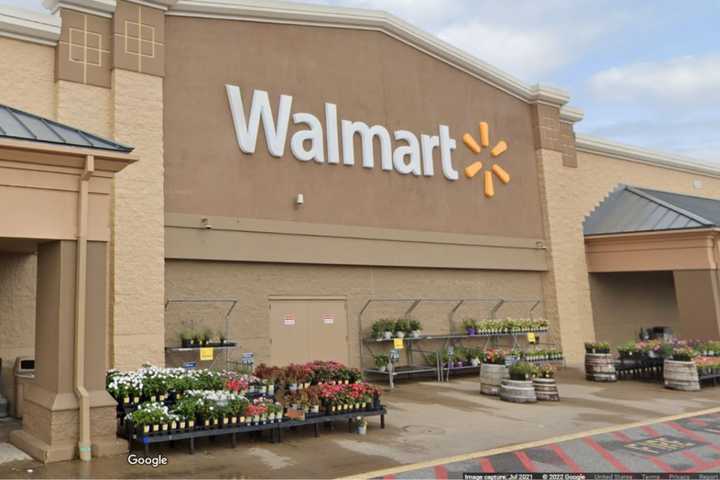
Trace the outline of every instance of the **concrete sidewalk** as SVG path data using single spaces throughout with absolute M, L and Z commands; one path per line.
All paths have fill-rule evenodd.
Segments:
M 9 470 L 0 467 L 0 477 L 48 478 L 69 477 L 174 477 L 327 478 L 361 474 L 372 471 L 570 434 L 711 408 L 719 406 L 720 388 L 710 388 L 691 393 L 666 390 L 658 384 L 629 381 L 607 384 L 586 382 L 581 372 L 565 369 L 558 379 L 561 401 L 526 405 L 503 402 L 494 397 L 480 396 L 478 377 L 454 378 L 450 384 L 438 384 L 432 381 L 401 383 L 394 391 L 386 393 L 385 402 L 388 407 L 387 428 L 380 431 L 378 419 L 371 419 L 367 437 L 349 434 L 342 423 L 332 432 L 321 431 L 320 438 L 313 438 L 312 430 L 287 432 L 281 445 L 242 438 L 237 449 L 230 448 L 228 440 L 198 441 L 196 455 L 187 455 L 187 444 L 178 444 L 175 448 L 151 449 L 151 453 L 161 452 L 169 457 L 168 465 L 157 468 L 128 465 L 126 456 L 100 459 L 84 465 L 77 461 L 41 466 L 29 462 Z M 29 466 L 35 469 L 32 474 L 25 473 L 22 469 Z

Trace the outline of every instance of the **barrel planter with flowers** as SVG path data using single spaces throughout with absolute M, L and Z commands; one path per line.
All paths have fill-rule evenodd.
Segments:
M 540 401 L 557 401 L 560 399 L 556 381 L 554 377 L 555 371 L 554 366 L 547 364 L 539 367 L 537 376 L 533 380 L 533 385 L 537 399 Z
M 510 379 L 505 379 L 501 381 L 499 393 L 501 400 L 518 403 L 533 403 L 537 402 L 537 398 L 534 385 L 533 380 L 539 373 L 538 367 L 528 362 L 522 361 L 516 363 L 509 368 Z
M 480 372 L 480 391 L 482 394 L 496 396 L 499 394 L 500 387 L 502 380 L 509 377 L 508 368 L 505 363 L 505 355 L 504 351 L 497 349 L 491 349 L 484 352 Z
M 673 351 L 672 359 L 665 359 L 663 370 L 664 384 L 666 388 L 685 391 L 696 391 L 700 390 L 700 384 L 698 372 L 698 368 L 694 360 L 697 355 L 696 352 L 689 348 L 678 348 Z
M 610 352 L 610 345 L 606 342 L 589 342 L 584 344 L 586 352 L 585 359 L 585 370 L 587 380 L 602 382 L 613 382 L 617 381 L 617 377 L 614 358 Z

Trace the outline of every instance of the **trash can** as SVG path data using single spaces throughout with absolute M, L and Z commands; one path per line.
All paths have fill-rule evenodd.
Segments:
M 22 418 L 23 410 L 24 387 L 28 383 L 33 381 L 35 377 L 35 360 L 31 357 L 17 357 L 15 364 L 14 375 L 15 373 L 15 399 L 14 412 L 16 418 Z
M 3 396 L 1 392 L 0 395 L 0 418 L 4 418 L 8 416 L 8 401 Z M 2 385 L 2 360 L 0 357 L 0 385 Z

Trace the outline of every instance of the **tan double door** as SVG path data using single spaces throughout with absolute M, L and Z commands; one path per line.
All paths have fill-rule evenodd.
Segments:
M 270 297 L 271 343 L 271 362 L 276 365 L 285 365 L 291 363 L 302 363 L 314 360 L 332 360 L 344 363 L 349 361 L 347 316 L 345 299 L 340 297 Z

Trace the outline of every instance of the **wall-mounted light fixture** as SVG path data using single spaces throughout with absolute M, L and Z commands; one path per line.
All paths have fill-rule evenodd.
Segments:
M 304 204 L 304 196 L 302 193 L 298 193 L 295 200 L 295 204 L 298 206 L 300 206 Z
M 206 229 L 211 229 L 213 228 L 211 224 L 209 223 L 209 219 L 207 218 L 202 218 L 201 223 L 203 228 Z

